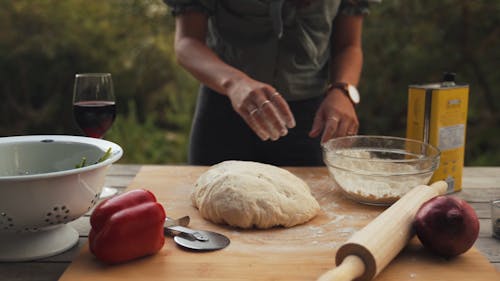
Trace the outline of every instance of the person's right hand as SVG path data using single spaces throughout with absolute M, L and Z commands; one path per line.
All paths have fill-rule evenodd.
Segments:
M 276 140 L 288 133 L 288 129 L 295 127 L 295 119 L 285 99 L 270 85 L 248 78 L 243 78 L 236 82 L 228 88 L 227 95 L 231 102 L 234 110 L 241 116 L 248 125 L 258 136 L 261 140 Z

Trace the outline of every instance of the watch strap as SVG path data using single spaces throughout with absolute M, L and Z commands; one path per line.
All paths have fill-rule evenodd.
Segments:
M 325 94 L 328 94 L 330 90 L 335 89 L 339 89 L 346 95 L 350 98 L 349 96 L 348 87 L 348 83 L 340 82 L 333 82 L 335 83 L 330 83 L 327 88 L 325 92 Z
M 329 84 L 326 90 L 325 95 L 328 95 L 331 90 L 334 89 L 338 89 L 342 91 L 349 99 L 353 105 L 355 105 L 359 103 L 359 93 L 355 87 L 347 83 L 343 82 L 335 82 L 330 84 Z M 355 92 L 350 92 L 353 91 Z

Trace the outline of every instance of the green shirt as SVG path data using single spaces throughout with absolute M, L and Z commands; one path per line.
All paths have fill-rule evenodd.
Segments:
M 353 14 L 368 14 L 368 2 L 377 2 L 381 0 L 312 0 L 309 5 L 298 7 L 293 1 L 281 0 L 164 0 L 172 9 L 174 16 L 189 10 L 197 10 L 209 14 L 209 23 L 207 45 L 225 62 L 241 70 L 254 79 L 270 84 L 274 87 L 288 100 L 300 100 L 322 95 L 329 81 L 330 40 L 333 21 L 338 13 Z

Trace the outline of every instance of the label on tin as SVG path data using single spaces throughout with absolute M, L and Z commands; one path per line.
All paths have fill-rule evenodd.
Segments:
M 456 125 L 443 127 L 439 128 L 439 143 L 438 147 L 442 150 L 449 150 L 459 148 L 464 146 L 465 134 L 465 124 L 458 124 Z

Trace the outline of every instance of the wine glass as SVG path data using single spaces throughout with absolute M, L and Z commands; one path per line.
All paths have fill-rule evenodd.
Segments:
M 113 85 L 112 81 L 111 74 L 107 73 L 87 73 L 85 74 L 76 74 L 75 78 L 73 98 L 73 107 L 74 117 L 78 125 L 87 137 L 102 138 L 106 132 L 111 127 L 116 115 L 116 109 Z
M 102 138 L 107 131 L 111 126 L 116 116 L 116 108 L 113 83 L 112 78 L 110 73 L 84 73 L 75 75 L 73 95 L 73 113 L 76 122 L 86 137 Z M 101 193 L 100 197 L 103 198 L 111 196 L 117 193 L 117 189 L 104 186 Z

